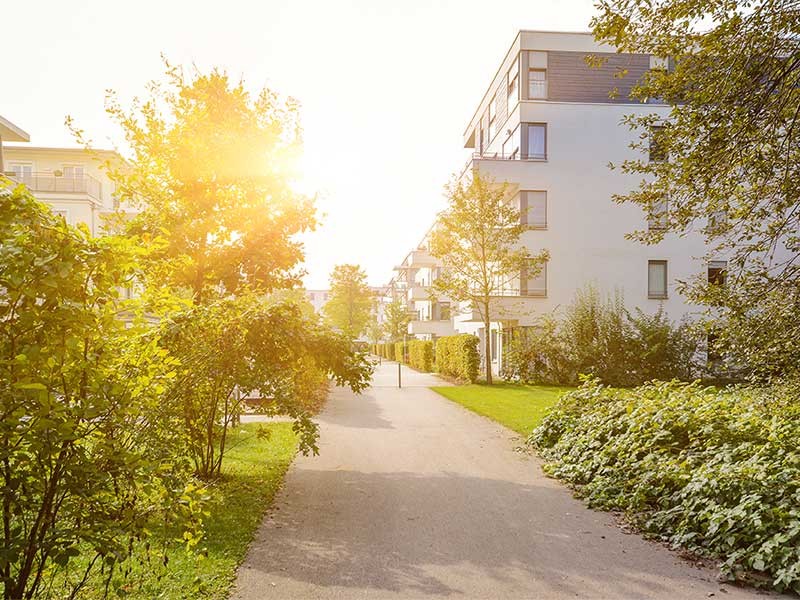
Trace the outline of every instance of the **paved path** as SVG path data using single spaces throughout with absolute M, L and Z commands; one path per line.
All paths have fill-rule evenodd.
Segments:
M 452 403 L 423 386 L 439 384 L 434 377 L 404 370 L 404 389 L 396 390 L 396 362 L 378 368 L 372 388 L 359 397 L 337 388 L 319 419 L 321 427 L 320 456 L 298 458 L 288 473 L 285 486 L 263 524 L 239 574 L 234 598 L 241 600 L 304 598 L 661 598 L 764 598 L 754 592 L 715 583 L 714 573 L 694 567 L 663 547 L 622 532 L 608 514 L 588 510 L 558 483 L 543 476 L 536 458 L 514 451 L 519 442 L 510 431 Z

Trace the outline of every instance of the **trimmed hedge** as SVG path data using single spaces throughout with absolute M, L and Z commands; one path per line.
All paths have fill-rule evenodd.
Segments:
M 630 520 L 645 533 L 704 556 L 722 560 L 722 573 L 730 579 L 768 580 L 779 591 L 790 589 L 800 593 L 800 406 L 796 384 L 762 390 L 742 387 L 720 390 L 693 384 L 655 382 L 630 390 L 606 388 L 591 378 L 581 388 L 564 396 L 529 439 L 548 462 L 545 471 L 571 484 L 592 507 L 625 511 Z
M 434 355 L 434 345 L 433 341 L 425 340 L 411 340 L 408 342 L 409 364 L 411 367 L 424 372 L 429 372 L 433 369 Z
M 436 372 L 466 381 L 475 382 L 478 378 L 480 359 L 478 348 L 478 338 L 470 334 L 460 334 L 458 335 L 441 337 L 436 341 L 435 354 Z
M 407 349 L 402 341 L 394 343 L 394 360 L 400 362 L 405 363 L 407 359 Z
M 394 360 L 394 344 L 390 343 L 384 343 L 382 342 L 374 345 L 374 354 L 378 355 L 387 360 Z

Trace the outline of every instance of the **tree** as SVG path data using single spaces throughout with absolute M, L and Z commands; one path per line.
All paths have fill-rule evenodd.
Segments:
M 372 292 L 366 282 L 366 275 L 359 265 L 344 264 L 335 266 L 330 278 L 330 294 L 328 302 L 323 306 L 323 312 L 328 323 L 339 330 L 351 339 L 355 339 L 364 332 L 369 322 L 372 309 Z
M 134 322 L 126 324 L 118 316 L 126 307 L 117 295 L 135 273 L 137 248 L 121 238 L 92 238 L 86 228 L 71 227 L 19 186 L 10 193 L 0 184 L 0 487 L 2 522 L 0 529 L 0 574 L 4 599 L 32 598 L 60 573 L 68 595 L 84 586 L 92 570 L 101 566 L 109 581 L 116 565 L 128 559 L 133 545 L 145 542 L 157 520 L 189 524 L 190 476 L 184 457 L 182 436 L 173 416 L 163 410 L 163 391 L 175 377 L 175 362 L 159 348 L 157 338 Z M 81 568 L 58 570 L 82 554 Z
M 616 201 L 638 203 L 650 216 L 658 213 L 666 229 L 634 232 L 631 237 L 646 243 L 658 243 L 668 233 L 684 234 L 698 230 L 708 242 L 710 258 L 728 257 L 726 284 L 729 294 L 720 294 L 704 274 L 685 286 L 690 299 L 715 305 L 718 316 L 734 313 L 732 322 L 739 322 L 753 309 L 761 318 L 767 309 L 761 302 L 779 292 L 793 306 L 800 306 L 800 93 L 800 24 L 797 0 L 658 0 L 601 0 L 592 25 L 596 39 L 612 44 L 621 52 L 646 53 L 665 58 L 664 68 L 651 70 L 632 90 L 632 100 L 661 99 L 672 107 L 667 119 L 645 113 L 627 117 L 628 126 L 640 133 L 634 147 L 643 153 L 641 158 L 616 165 L 625 173 L 642 176 L 639 188 L 618 196 Z M 792 321 L 795 336 L 800 335 L 800 310 Z
M 408 326 L 411 319 L 408 307 L 406 303 L 401 296 L 395 295 L 390 303 L 386 305 L 385 312 L 385 320 L 384 327 L 385 333 L 389 340 L 393 342 L 402 340 L 403 336 L 407 334 Z
M 303 257 L 302 245 L 295 236 L 316 226 L 314 203 L 294 190 L 294 165 L 302 142 L 296 101 L 281 101 L 276 93 L 266 88 L 254 96 L 247 91 L 242 81 L 231 83 L 226 73 L 215 69 L 207 74 L 196 72 L 188 79 L 179 68 L 166 63 L 166 82 L 150 84 L 151 96 L 144 101 L 135 101 L 130 109 L 123 108 L 113 94 L 108 97 L 107 112 L 120 125 L 133 157 L 126 165 L 105 164 L 111 178 L 115 182 L 117 198 L 141 208 L 141 212 L 127 223 L 127 231 L 151 250 L 146 275 L 155 286 L 167 285 L 188 295 L 197 303 L 239 290 L 242 286 L 265 291 L 297 285 L 300 272 L 296 269 Z M 83 132 L 74 130 L 80 140 Z
M 430 241 L 430 252 L 442 262 L 443 274 L 433 282 L 433 290 L 458 302 L 468 303 L 470 308 L 479 312 L 486 332 L 484 354 L 487 385 L 492 383 L 490 342 L 490 326 L 493 318 L 492 301 L 497 295 L 520 293 L 520 277 L 535 277 L 549 256 L 546 250 L 534 255 L 521 245 L 520 237 L 527 227 L 521 223 L 519 211 L 511 204 L 508 185 L 488 180 L 475 171 L 469 182 L 457 181 L 449 185 L 446 191 L 448 206 L 439 216 Z

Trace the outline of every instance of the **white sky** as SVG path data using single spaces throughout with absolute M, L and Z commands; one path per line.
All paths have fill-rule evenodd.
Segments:
M 422 237 L 443 205 L 442 188 L 453 172 L 460 171 L 468 158 L 461 135 L 518 29 L 586 30 L 593 11 L 592 0 L 296 0 L 278 1 L 136 0 L 30 0 L 6 6 L 2 0 L 4 55 L 0 99 L 0 114 L 30 133 L 32 145 L 75 145 L 63 124 L 65 115 L 72 115 L 98 147 L 111 147 L 122 141 L 103 111 L 104 90 L 112 88 L 125 100 L 144 91 L 146 81 L 162 78 L 161 52 L 175 63 L 194 63 L 204 70 L 218 65 L 253 88 L 265 86 L 300 99 L 305 132 L 306 180 L 321 196 L 322 227 L 306 239 L 307 288 L 325 288 L 332 265 L 347 262 L 363 265 L 373 286 L 387 283 L 394 267 Z

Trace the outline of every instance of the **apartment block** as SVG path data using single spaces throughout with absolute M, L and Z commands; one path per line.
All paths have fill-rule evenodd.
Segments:
M 474 172 L 509 185 L 511 203 L 519 209 L 520 222 L 527 226 L 521 242 L 534 254 L 546 248 L 551 258 L 541 273 L 532 278 L 523 270 L 512 286 L 493 301 L 491 332 L 486 332 L 476 311 L 464 306 L 449 306 L 452 330 L 490 336 L 494 369 L 501 369 L 504 333 L 514 327 L 535 325 L 540 317 L 569 305 L 578 290 L 592 283 L 602 294 L 622 293 L 628 308 L 638 307 L 651 314 L 661 306 L 674 321 L 697 311 L 677 292 L 676 283 L 725 265 L 724 256 L 710 264 L 705 257 L 707 250 L 701 235 L 679 237 L 668 234 L 659 245 L 647 246 L 626 239 L 625 235 L 636 230 L 662 226 L 658 221 L 650 221 L 639 206 L 615 203 L 612 196 L 634 190 L 639 179 L 609 169 L 609 163 L 618 164 L 627 159 L 643 158 L 629 144 L 652 136 L 652 132 L 631 131 L 622 121 L 627 114 L 668 114 L 671 108 L 656 99 L 643 103 L 629 99 L 631 88 L 647 70 L 670 68 L 666 59 L 646 55 L 617 53 L 614 48 L 597 43 L 590 33 L 520 31 L 499 65 L 464 132 L 463 143 L 471 154 L 461 176 L 468 177 Z M 663 160 L 654 145 L 647 160 Z

